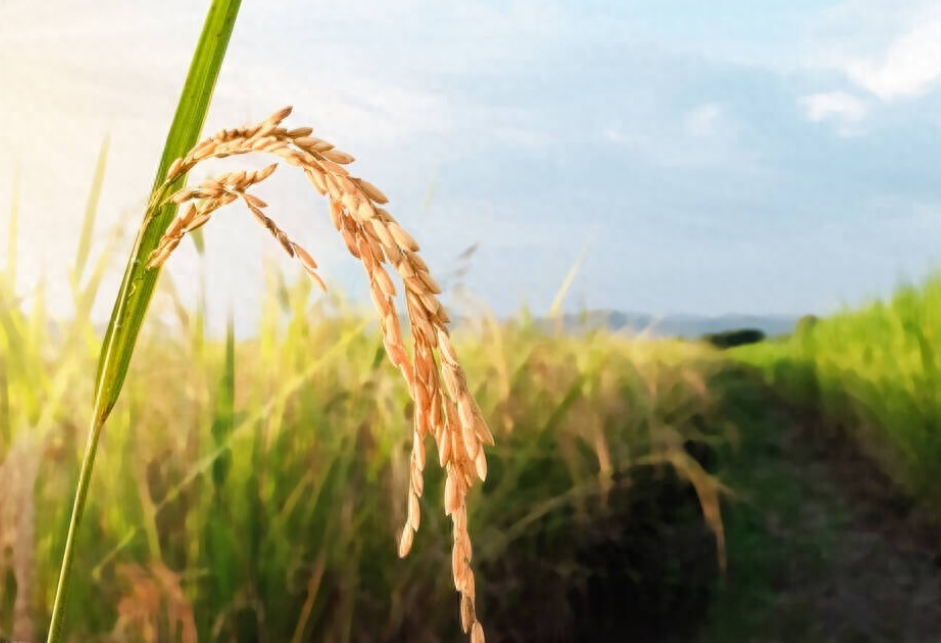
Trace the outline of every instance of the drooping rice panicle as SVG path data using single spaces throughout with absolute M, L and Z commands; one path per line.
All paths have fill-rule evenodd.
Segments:
M 369 181 L 352 176 L 346 168 L 355 158 L 313 135 L 310 127 L 287 129 L 281 124 L 292 112 L 287 106 L 256 125 L 220 131 L 197 144 L 186 156 L 172 163 L 161 194 L 165 194 L 173 182 L 207 159 L 254 153 L 268 153 L 302 170 L 318 193 L 328 197 L 331 220 L 351 254 L 361 262 L 369 281 L 371 297 L 379 315 L 385 348 L 390 361 L 401 371 L 415 404 L 406 518 L 399 544 L 399 556 L 407 556 L 420 524 L 420 503 L 426 459 L 425 440 L 430 433 L 437 446 L 439 462 L 446 472 L 444 507 L 453 524 L 452 574 L 456 589 L 461 595 L 460 622 L 473 643 L 484 643 L 484 632 L 476 611 L 471 539 L 468 532 L 466 497 L 476 481 L 486 479 L 487 465 L 484 449 L 495 441 L 472 395 L 450 339 L 447 315 L 437 296 L 441 290 L 418 253 L 419 245 L 382 206 L 389 201 L 383 192 Z M 163 265 L 186 234 L 206 224 L 217 210 L 239 199 L 291 257 L 296 259 L 321 289 L 326 289 L 311 255 L 287 236 L 264 211 L 268 205 L 247 191 L 273 174 L 277 163 L 259 170 L 230 172 L 164 197 L 182 206 L 180 215 L 171 224 L 147 263 L 152 268 Z M 412 343 L 412 357 L 406 349 L 396 306 L 396 288 L 385 266 L 390 264 L 402 281 Z

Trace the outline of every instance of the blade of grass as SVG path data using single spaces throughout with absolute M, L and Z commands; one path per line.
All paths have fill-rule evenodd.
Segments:
M 128 369 L 134 346 L 159 275 L 159 269 L 146 269 L 146 259 L 157 246 L 160 238 L 176 212 L 176 205 L 171 203 L 161 206 L 153 193 L 148 212 L 127 266 L 122 284 L 105 337 L 96 380 L 95 419 L 103 423 L 117 399 Z M 196 143 L 204 122 L 213 90 L 240 4 L 240 0 L 214 0 L 208 14 L 165 147 L 153 187 L 155 193 L 161 186 L 172 162 L 186 154 Z M 179 188 L 186 178 L 182 177 L 169 188 L 171 192 Z
M 101 284 L 107 270 L 111 267 L 113 254 L 122 239 L 123 221 L 118 223 L 109 231 L 102 251 L 88 275 L 86 283 L 75 287 L 73 296 L 74 304 L 74 312 L 71 324 L 67 332 L 58 356 L 57 364 L 63 364 L 72 359 L 72 354 L 83 337 L 94 350 L 98 349 L 98 338 L 91 319 L 91 311 L 94 304 Z
M 188 521 L 188 528 L 191 523 L 198 532 L 191 536 L 191 542 L 197 543 L 201 551 L 191 544 L 190 560 L 197 561 L 201 555 L 210 569 L 214 570 L 208 589 L 207 603 L 211 614 L 218 615 L 224 611 L 231 589 L 237 585 L 235 571 L 228 562 L 233 556 L 233 541 L 228 529 L 227 507 L 224 502 L 223 488 L 233 463 L 232 449 L 227 448 L 212 464 L 211 471 L 212 488 L 210 503 L 206 509 L 208 516 L 203 525 L 197 525 L 195 521 Z M 210 433 L 214 449 L 224 448 L 235 424 L 235 350 L 233 313 L 231 307 L 228 313 L 223 371 L 216 388 Z M 203 635 L 208 641 L 209 631 Z
M 73 271 L 71 275 L 73 292 L 78 293 L 78 289 L 88 259 L 94 225 L 103 184 L 108 154 L 110 146 L 110 135 L 104 138 L 99 154 L 93 179 L 84 215 Z
M 22 300 L 9 300 L 12 291 L 6 289 L 14 287 L 11 281 L 7 287 L 0 291 L 0 327 L 6 340 L 0 347 L 4 353 L 5 366 L 15 375 L 12 380 L 22 382 L 15 397 L 20 407 L 26 410 L 27 417 L 33 419 L 38 415 L 42 406 L 39 383 L 38 367 L 35 361 L 31 359 L 31 353 L 29 345 L 30 332 L 28 321 L 21 307 Z
M 211 429 L 214 445 L 217 449 L 225 444 L 234 427 L 235 421 L 235 355 L 234 318 L 231 307 L 228 316 L 225 345 L 225 356 L 223 374 L 217 388 L 215 404 L 215 411 Z M 213 482 L 216 487 L 222 486 L 225 480 L 230 462 L 230 457 L 227 453 L 213 463 Z
M 154 290 L 159 271 L 145 269 L 146 258 L 157 245 L 162 234 L 175 214 L 175 205 L 160 206 L 160 195 L 153 195 L 127 267 L 102 347 L 95 387 L 95 397 L 90 430 L 75 497 L 59 577 L 47 642 L 60 643 L 63 636 L 63 622 L 76 536 L 83 512 L 101 429 L 116 401 L 124 381 L 139 331 Z M 201 131 L 218 75 L 240 6 L 240 0 L 213 0 L 198 42 L 154 182 L 154 193 L 159 189 L 172 162 L 186 153 L 196 142 Z M 174 187 L 186 179 L 182 176 Z
M 337 357 L 344 354 L 353 340 L 362 334 L 369 325 L 369 320 L 364 320 L 344 333 L 327 351 L 312 360 L 304 370 L 290 379 L 265 402 L 246 416 L 209 452 L 200 459 L 175 486 L 168 490 L 166 494 L 155 506 L 157 514 L 164 507 L 175 500 L 192 482 L 212 469 L 217 461 L 230 451 L 234 442 L 248 434 L 249 430 L 257 426 L 273 413 L 276 409 L 308 383 L 312 376 Z M 125 536 L 92 570 L 93 579 L 99 579 L 103 568 L 139 534 L 143 527 L 138 526 L 128 532 Z
M 560 320 L 562 313 L 562 307 L 565 296 L 573 283 L 588 253 L 592 239 L 589 238 L 578 257 L 571 267 L 559 288 L 550 306 L 548 317 L 552 319 Z

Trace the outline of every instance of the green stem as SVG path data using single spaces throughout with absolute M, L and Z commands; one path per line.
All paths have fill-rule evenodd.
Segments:
M 78 528 L 83 514 L 99 439 L 103 423 L 94 420 L 90 430 L 80 473 L 71 516 L 56 592 L 47 643 L 56 643 L 61 641 L 69 579 L 70 577 Z
M 196 142 L 201 131 L 240 6 L 242 0 L 212 0 L 192 61 L 156 175 L 150 203 L 131 255 L 103 342 L 96 382 L 92 422 L 74 501 L 56 593 L 47 643 L 61 643 L 67 592 L 75 553 L 75 543 L 86 501 L 99 438 L 106 420 L 118 398 L 127 372 L 134 347 L 160 272 L 146 269 L 146 260 L 176 212 L 175 204 L 164 204 L 163 199 L 170 186 L 164 186 L 167 171 L 174 160 L 185 155 Z

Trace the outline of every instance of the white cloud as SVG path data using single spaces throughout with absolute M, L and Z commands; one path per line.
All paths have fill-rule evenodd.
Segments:
M 739 168 L 757 168 L 758 158 L 754 150 L 744 145 L 740 124 L 725 105 L 715 102 L 705 102 L 692 109 L 677 111 L 668 104 L 656 104 L 631 114 L 630 118 L 610 122 L 595 135 L 602 140 L 656 166 L 680 168 L 707 168 L 733 164 Z
M 849 0 L 822 14 L 814 29 L 816 41 L 812 51 L 811 67 L 836 69 L 855 85 L 887 102 L 903 98 L 917 97 L 931 90 L 941 79 L 941 7 L 936 0 L 897 0 L 891 3 L 880 0 Z
M 800 102 L 805 111 L 806 117 L 810 120 L 816 122 L 834 119 L 843 123 L 857 123 L 863 119 L 867 112 L 867 106 L 862 100 L 850 94 L 840 91 L 818 93 L 803 97 Z
M 941 12 L 933 11 L 931 15 L 915 23 L 908 32 L 893 42 L 883 54 L 874 58 L 852 61 L 847 66 L 846 73 L 852 81 L 886 101 L 900 98 L 917 96 L 926 93 L 941 77 Z

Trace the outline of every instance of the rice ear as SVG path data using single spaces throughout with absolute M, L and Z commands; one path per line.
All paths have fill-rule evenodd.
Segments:
M 453 526 L 452 573 L 455 586 L 461 594 L 461 627 L 474 643 L 484 643 L 483 629 L 477 617 L 473 572 L 470 565 L 472 547 L 467 528 L 466 496 L 472 485 L 487 478 L 487 464 L 484 449 L 495 441 L 471 392 L 447 331 L 449 319 L 437 296 L 441 290 L 421 256 L 419 243 L 382 206 L 389 200 L 379 188 L 364 179 L 352 177 L 344 166 L 354 162 L 354 157 L 311 135 L 312 127 L 282 128 L 281 123 L 291 114 L 291 108 L 286 106 L 255 126 L 222 130 L 199 144 L 170 167 L 177 172 L 189 170 L 204 160 L 248 153 L 268 154 L 304 171 L 311 185 L 320 195 L 328 196 L 331 221 L 352 256 L 362 263 L 370 284 L 370 293 L 380 318 L 385 350 L 391 362 L 400 369 L 416 406 L 408 494 L 408 515 L 398 546 L 399 556 L 407 556 L 420 523 L 420 497 L 423 491 L 424 437 L 430 432 L 436 441 L 439 463 L 447 472 L 443 507 Z M 269 178 L 277 166 L 277 162 L 254 172 L 238 171 L 201 182 L 197 188 L 185 187 L 169 197 L 173 202 L 188 206 L 184 220 L 172 224 L 154 252 L 149 265 L 156 267 L 166 262 L 184 235 L 207 222 L 214 211 L 238 198 L 290 256 L 298 261 L 318 288 L 326 290 L 314 258 L 299 244 L 294 241 L 263 211 L 268 204 L 247 190 Z M 397 289 L 384 264 L 391 264 L 403 285 L 413 350 L 410 358 L 399 325 L 395 297 Z

